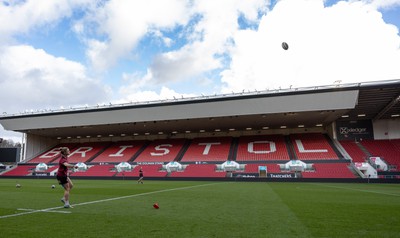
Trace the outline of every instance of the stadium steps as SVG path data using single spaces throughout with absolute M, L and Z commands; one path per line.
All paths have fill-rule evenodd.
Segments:
M 151 142 L 152 141 L 146 141 L 140 149 L 128 160 L 128 163 L 133 162 L 134 162 L 134 161 L 146 148 Z
M 362 151 L 369 157 L 373 156 L 372 155 L 362 144 L 363 143 L 356 142 L 356 144 L 360 149 Z
M 335 153 L 340 160 L 343 160 L 344 158 L 344 156 L 339 150 L 333 141 L 331 137 L 327 134 L 323 134 L 329 144 L 332 148 Z
M 348 168 L 357 178 L 361 178 L 360 174 L 355 170 L 355 167 L 350 164 L 350 165 L 347 166 Z
M 287 152 L 289 156 L 290 160 L 297 160 L 297 157 L 293 147 L 292 140 L 291 142 L 290 136 L 286 135 L 285 137 L 284 135 L 285 145 L 286 143 Z
M 192 140 L 186 140 L 184 144 L 174 160 L 175 161 L 179 162 L 179 160 L 180 162 L 187 151 L 190 146 L 192 142 Z
M 228 157 L 228 160 L 232 161 L 236 161 L 237 153 L 238 149 L 239 139 L 237 138 L 232 138 L 231 146 L 230 149 Z
M 85 162 L 86 164 L 91 162 L 92 161 L 98 156 L 101 154 L 107 149 L 111 146 L 113 145 L 113 143 L 109 143 L 111 144 L 108 144 L 105 146 L 90 158 Z

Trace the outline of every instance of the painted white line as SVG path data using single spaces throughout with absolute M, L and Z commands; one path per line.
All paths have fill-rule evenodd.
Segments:
M 92 204 L 105 202 L 118 200 L 135 197 L 143 196 L 153 194 L 166 192 L 173 191 L 189 189 L 199 187 L 212 185 L 217 184 L 222 184 L 220 183 L 211 183 L 207 184 L 197 185 L 187 187 L 175 188 L 162 190 L 144 193 L 130 195 L 119 197 L 112 198 L 99 200 L 94 201 L 86 202 L 75 204 L 73 204 L 74 207 L 79 206 Z
M 396 194 L 388 193 L 377 191 L 370 190 L 358 189 L 345 187 L 335 186 L 330 185 L 318 184 L 316 182 L 315 186 L 316 185 L 327 187 L 342 189 L 350 190 L 354 191 L 358 191 L 363 192 L 372 193 L 386 195 L 400 197 L 400 194 Z
M 42 210 L 44 209 L 40 210 L 32 209 L 19 208 L 16 210 L 25 211 L 31 211 L 46 212 L 61 213 L 72 213 L 69 211 L 64 211 L 48 210 Z
M 112 198 L 93 201 L 80 203 L 76 204 L 73 204 L 74 207 L 79 206 L 92 204 L 104 202 L 112 201 L 129 198 L 143 196 L 153 194 L 166 192 L 173 191 L 189 189 L 193 188 L 206 186 L 225 183 L 227 182 L 218 182 L 220 183 L 215 182 L 217 183 L 212 183 L 197 185 L 185 187 L 176 188 L 161 190 L 151 192 L 136 194 L 119 197 Z M 39 210 L 35 210 L 24 212 L 13 214 L 8 215 L 0 216 L 0 219 L 8 218 L 13 217 L 31 214 L 41 212 L 48 212 L 54 210 L 60 209 L 65 207 L 61 206 L 60 207 L 56 207 L 43 209 Z
M 12 214 L 8 215 L 0 216 L 0 219 L 6 218 L 19 216 L 24 215 L 35 213 L 46 211 L 49 211 L 57 209 L 63 208 L 63 206 L 59 207 L 56 207 L 44 209 L 38 210 L 34 210 L 20 213 Z

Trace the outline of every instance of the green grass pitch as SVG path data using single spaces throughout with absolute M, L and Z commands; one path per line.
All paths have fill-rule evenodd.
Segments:
M 0 237 L 16 237 L 131 237 L 207 237 L 320 237 L 400 237 L 400 184 L 311 183 L 289 182 L 221 182 L 199 181 L 147 181 L 143 184 L 137 184 L 135 180 L 74 180 L 75 187 L 71 194 L 72 209 L 63 209 L 60 200 L 64 191 L 53 179 L 0 179 Z M 159 203 L 160 209 L 152 208 L 155 202 Z M 21 184 L 21 188 L 16 188 L 16 183 Z M 56 189 L 51 188 L 51 184 L 56 184 Z

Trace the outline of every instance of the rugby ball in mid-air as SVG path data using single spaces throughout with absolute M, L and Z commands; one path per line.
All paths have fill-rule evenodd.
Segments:
M 287 43 L 286 42 L 282 42 L 282 47 L 284 50 L 288 50 L 289 47 Z

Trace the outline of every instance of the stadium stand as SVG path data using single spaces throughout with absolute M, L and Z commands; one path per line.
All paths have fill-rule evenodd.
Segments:
M 79 171 L 71 172 L 70 175 L 72 177 L 78 177 L 76 176 L 87 177 L 110 177 L 114 176 L 116 174 L 115 167 L 114 165 L 92 165 L 94 166 L 90 166 L 86 171 Z
M 144 145 L 145 147 L 145 141 L 125 141 L 123 142 L 119 142 L 112 145 L 91 161 L 93 163 L 107 162 L 112 163 L 128 162 L 130 160 L 137 154 Z
M 2 174 L 2 176 L 6 176 L 4 177 L 11 176 L 26 176 L 31 175 L 36 166 L 32 165 L 19 165 L 15 167 L 14 167 L 7 171 Z
M 290 159 L 283 135 L 265 135 L 263 136 L 244 136 L 239 138 L 239 142 L 236 157 L 236 161 L 256 161 L 279 160 L 290 160 Z
M 393 170 L 397 170 L 397 172 L 400 168 L 400 140 L 396 139 L 398 140 L 364 140 L 360 142 L 371 154 L 371 155 L 376 157 L 380 157 L 390 165 L 395 167 Z
M 116 177 L 139 177 L 139 169 L 142 168 L 144 177 L 146 180 L 146 177 L 166 177 L 168 172 L 160 170 L 162 169 L 162 165 L 161 164 L 157 164 L 155 165 L 137 165 L 131 170 L 133 171 L 128 171 L 120 172 L 116 174 Z
M 350 169 L 348 168 L 349 164 L 347 163 L 315 163 L 314 165 L 315 171 L 309 172 L 303 172 L 302 175 L 303 178 L 356 178 L 356 175 L 352 173 Z
M 211 177 L 215 178 L 222 177 L 226 177 L 226 172 L 220 172 L 216 171 L 216 165 L 214 164 L 190 164 L 182 171 L 175 171 L 170 173 L 169 177 Z
M 29 161 L 29 163 L 37 164 L 42 163 L 46 163 L 46 164 L 58 162 L 56 161 L 59 157 L 60 152 L 59 149 L 61 147 L 67 147 L 71 150 L 73 150 L 79 144 L 73 143 L 69 144 L 60 144 L 56 146 L 34 158 Z
M 365 162 L 368 157 L 368 155 L 363 152 L 358 145 L 358 142 L 352 141 L 340 141 L 340 143 L 342 146 L 350 156 L 352 158 L 352 162 Z
M 189 147 L 185 153 L 180 161 L 182 162 L 209 161 L 226 161 L 228 158 L 231 145 L 232 139 L 231 137 L 225 137 L 223 138 L 201 138 L 193 139 Z
M 323 134 L 319 133 L 309 133 L 307 134 L 294 134 L 290 135 L 291 140 L 296 156 L 300 160 L 335 160 L 339 159 L 337 155 L 329 143 L 327 139 Z
M 177 158 L 179 153 L 185 144 L 186 140 L 184 139 L 166 139 L 162 140 L 156 140 L 150 143 L 145 149 L 133 162 L 168 162 L 173 161 Z
M 68 160 L 71 163 L 78 163 L 80 162 L 85 163 L 89 162 L 106 149 L 112 143 L 108 142 L 93 142 L 91 143 L 84 143 L 77 146 L 72 150 Z
M 49 165 L 47 170 L 42 172 L 44 173 L 48 173 L 49 174 L 55 172 L 57 172 L 58 168 L 58 165 Z
M 76 172 L 71 176 L 138 177 L 138 166 L 143 166 L 146 177 L 186 177 L 221 176 L 225 173 L 228 178 L 235 173 L 243 173 L 243 177 L 257 178 L 258 166 L 266 166 L 272 178 L 300 178 L 300 172 L 307 178 L 400 178 L 400 136 L 399 132 L 400 80 L 395 80 L 345 84 L 338 84 L 310 87 L 235 93 L 163 100 L 80 108 L 74 108 L 33 113 L 25 113 L 0 116 L 0 124 L 7 130 L 24 133 L 20 156 L 6 159 L 19 166 L 5 166 L 0 176 L 49 176 L 55 173 L 59 156 L 58 147 L 67 146 L 72 151 L 68 161 L 73 164 L 81 162 L 80 169 L 90 168 L 85 172 Z M 114 166 L 123 162 L 133 166 L 133 171 L 117 172 Z M 34 166 L 44 162 L 50 169 L 32 174 Z M 178 167 L 171 167 L 171 161 L 180 163 Z M 259 176 L 265 176 L 264 169 Z

